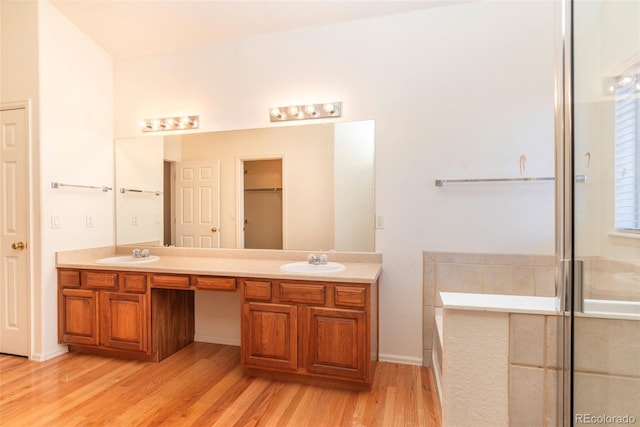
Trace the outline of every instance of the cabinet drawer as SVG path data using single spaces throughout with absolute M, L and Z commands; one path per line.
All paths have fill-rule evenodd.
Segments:
M 62 288 L 80 288 L 80 272 L 76 270 L 60 270 L 58 278 L 59 284 Z
M 325 284 L 312 284 L 290 283 L 280 283 L 280 302 L 287 302 L 309 304 L 325 304 Z
M 190 276 L 184 275 L 157 274 L 156 274 L 151 275 L 151 287 L 174 288 L 190 288 Z
M 366 304 L 366 289 L 362 287 L 344 286 L 335 286 L 335 290 L 334 299 L 336 305 L 351 307 L 357 307 L 364 308 Z
M 272 295 L 272 285 L 270 281 L 261 281 L 245 280 L 243 288 L 243 295 L 244 299 L 250 300 L 265 301 L 271 301 Z
M 120 290 L 126 292 L 131 292 L 142 293 L 146 292 L 147 286 L 147 273 L 120 273 Z
M 235 278 L 223 277 L 215 277 L 199 276 L 195 276 L 194 279 L 195 284 L 198 289 L 215 290 L 221 290 L 234 291 L 237 289 L 236 280 Z
M 84 285 L 87 289 L 110 290 L 118 290 L 118 273 L 106 272 L 97 272 L 83 271 L 82 274 L 82 281 Z

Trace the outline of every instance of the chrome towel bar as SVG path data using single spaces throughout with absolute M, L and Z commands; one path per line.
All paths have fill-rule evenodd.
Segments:
M 56 189 L 58 189 L 64 187 L 82 188 L 89 189 L 98 189 L 104 192 L 106 192 L 112 190 L 112 187 L 102 186 L 78 185 L 74 184 L 67 184 L 56 182 L 51 182 L 51 188 Z
M 495 182 L 530 182 L 549 181 L 553 181 L 556 179 L 553 177 L 524 177 L 520 178 L 497 178 L 475 179 L 435 179 L 435 186 L 442 187 L 446 184 L 453 183 L 472 183 Z M 586 182 L 587 178 L 585 175 L 576 175 L 576 182 L 581 183 Z
M 157 196 L 158 196 L 164 193 L 157 191 L 147 190 L 133 189 L 125 188 L 121 188 L 120 187 L 119 192 L 124 194 L 128 192 L 141 193 L 153 194 Z

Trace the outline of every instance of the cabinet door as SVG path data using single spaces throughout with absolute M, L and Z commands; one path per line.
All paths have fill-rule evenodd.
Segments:
M 147 311 L 144 295 L 136 294 L 113 293 L 109 292 L 102 292 L 100 296 L 100 313 L 101 335 L 100 344 L 109 348 L 136 351 L 145 351 L 148 349 L 147 328 Z
M 361 379 L 365 379 L 369 362 L 367 358 L 366 323 L 365 311 L 316 307 L 306 307 L 308 329 L 305 335 L 305 368 L 311 373 Z
M 61 343 L 71 344 L 98 345 L 98 321 L 97 292 L 93 291 L 76 289 L 62 289 L 60 293 L 59 336 Z
M 298 363 L 297 350 L 298 343 L 297 336 L 297 306 L 293 305 L 261 303 L 244 303 L 242 307 L 241 340 L 242 365 L 277 369 L 281 370 L 296 371 Z

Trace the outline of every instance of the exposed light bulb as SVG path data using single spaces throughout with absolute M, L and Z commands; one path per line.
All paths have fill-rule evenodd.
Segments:
M 323 107 L 324 111 L 332 115 L 335 113 L 335 107 L 333 103 L 325 103 Z
M 315 112 L 315 106 L 313 105 L 307 105 L 305 108 L 305 112 L 308 114 L 314 114 Z
M 189 117 L 186 116 L 181 119 L 182 123 L 184 123 L 185 127 L 191 126 L 193 122 Z
M 293 116 L 297 116 L 299 111 L 299 110 L 297 106 L 290 106 L 292 107 L 288 107 L 288 113 Z
M 283 118 L 283 116 L 281 110 L 278 108 L 273 108 L 271 111 L 271 116 L 272 116 L 279 119 Z
M 297 115 L 295 116 L 299 119 L 303 119 L 305 116 L 304 112 L 302 111 L 298 111 Z

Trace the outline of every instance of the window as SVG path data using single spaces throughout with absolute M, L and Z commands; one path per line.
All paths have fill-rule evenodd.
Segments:
M 632 76 L 625 76 L 617 79 L 616 84 L 609 89 L 615 91 L 615 207 L 614 226 L 616 230 L 640 232 L 640 74 Z

